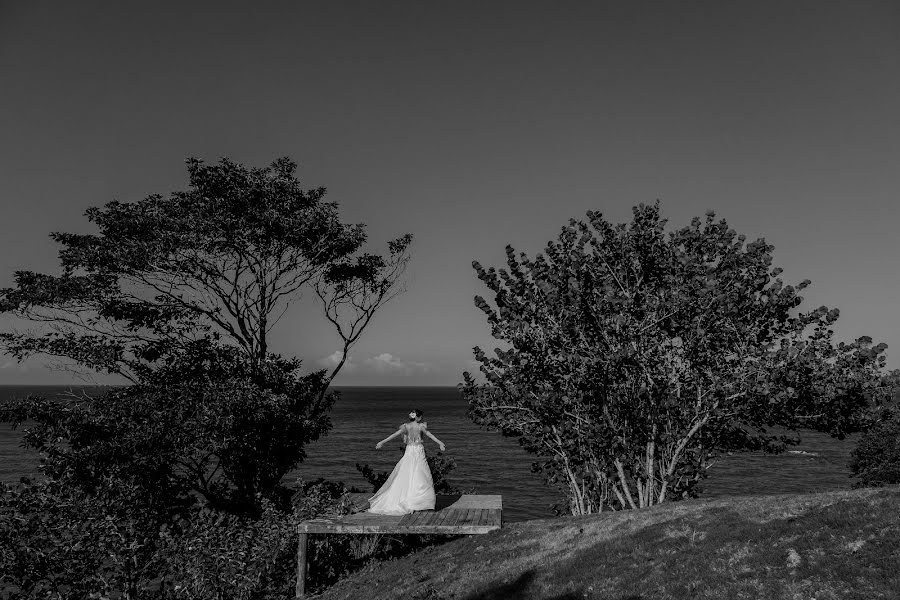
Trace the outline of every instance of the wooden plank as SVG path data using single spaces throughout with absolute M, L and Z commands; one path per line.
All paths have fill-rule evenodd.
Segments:
M 479 520 L 478 524 L 484 526 L 492 525 L 497 523 L 497 515 L 498 511 L 491 509 L 484 509 L 479 516 Z
M 463 522 L 464 518 L 464 512 L 456 509 L 451 509 L 449 508 L 445 510 L 447 515 L 442 524 L 446 527 L 454 527 L 458 525 Z
M 298 525 L 298 533 L 407 533 L 430 534 L 475 534 L 486 533 L 500 527 L 502 520 L 502 497 L 498 495 L 464 495 L 459 497 L 442 495 L 446 508 L 438 511 L 419 511 L 406 515 L 381 515 L 364 511 L 337 518 L 321 518 L 303 522 Z M 446 500 L 459 498 L 453 504 L 447 505 Z M 356 496 L 369 496 L 364 493 Z
M 501 523 L 501 511 L 492 509 L 485 511 L 485 525 L 495 525 L 499 526 Z
M 399 527 L 404 527 L 412 525 L 415 521 L 421 518 L 421 512 L 413 512 L 403 516 L 398 524 Z
M 307 545 L 308 537 L 306 533 L 301 533 L 298 540 L 297 561 L 297 577 L 295 587 L 295 598 L 305 598 L 305 582 L 307 571 Z
M 465 509 L 454 509 L 453 511 L 456 516 L 454 526 L 455 527 L 467 525 L 467 518 L 466 520 L 467 510 Z
M 462 516 L 461 511 L 453 509 L 445 509 L 448 513 L 448 517 L 446 521 L 445 520 L 445 525 L 449 527 L 453 527 L 457 526 L 460 522 Z
M 440 513 L 439 511 L 422 511 L 419 515 L 419 517 L 413 524 L 418 527 L 428 526 L 432 526 L 435 520 Z
M 443 525 L 447 518 L 450 513 L 448 509 L 446 509 L 437 513 L 436 513 L 434 518 L 429 524 L 433 527 L 439 528 Z
M 414 525 L 418 527 L 427 526 L 433 522 L 438 512 L 431 510 L 425 511 L 418 511 L 416 520 L 414 521 Z
M 441 529 L 446 530 L 453 527 L 459 520 L 459 511 L 448 508 L 444 509 L 444 517 L 441 523 Z
M 472 508 L 487 509 L 502 509 L 502 496 L 498 495 L 463 495 L 450 507 L 458 509 L 468 509 Z
M 468 519 L 467 524 L 471 526 L 478 526 L 478 517 L 482 509 L 476 509 L 471 509 L 467 510 Z
M 433 511 L 421 511 L 416 513 L 416 517 L 415 520 L 409 522 L 400 533 L 417 534 L 427 533 L 434 530 L 434 521 L 440 513 Z
M 328 519 L 318 519 L 300 523 L 297 530 L 301 533 L 316 533 L 323 532 L 336 525 L 335 521 Z
M 402 528 L 415 527 L 420 527 L 424 525 L 428 525 L 434 517 L 436 511 L 426 510 L 421 511 L 416 511 L 405 516 L 401 521 L 398 526 Z
M 463 526 L 467 525 L 466 516 L 468 511 L 464 509 L 462 510 L 457 510 L 458 518 L 456 524 L 458 526 Z
M 477 509 L 472 521 L 472 525 L 477 526 L 483 526 L 486 519 L 486 515 L 487 509 Z
M 346 516 L 336 521 L 347 524 L 370 525 L 381 525 L 390 527 L 398 524 L 404 516 L 394 515 L 385 515 L 374 513 L 362 512 Z

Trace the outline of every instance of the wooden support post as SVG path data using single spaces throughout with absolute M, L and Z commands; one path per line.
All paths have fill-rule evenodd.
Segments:
M 297 556 L 297 578 L 295 592 L 295 598 L 305 598 L 305 583 L 307 571 L 307 543 L 308 533 L 299 533 Z

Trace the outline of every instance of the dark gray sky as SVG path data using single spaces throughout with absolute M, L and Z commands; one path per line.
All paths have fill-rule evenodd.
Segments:
M 750 239 L 761 236 L 776 246 L 776 259 L 789 283 L 812 278 L 806 304 L 836 306 L 843 312 L 837 333 L 846 339 L 866 334 L 889 344 L 890 366 L 900 367 L 900 277 L 896 263 L 900 253 L 900 4 L 893 2 L 713 2 L 407 2 L 243 2 L 0 2 L 0 285 L 9 286 L 16 268 L 56 273 L 55 247 L 46 236 L 51 230 L 89 231 L 83 210 L 115 198 L 126 201 L 185 188 L 187 155 L 214 161 L 223 156 L 259 167 L 284 154 L 296 160 L 307 187 L 326 186 L 346 221 L 366 223 L 374 248 L 407 231 L 416 235 L 406 293 L 384 308 L 353 353 L 337 384 L 456 384 L 472 358 L 471 346 L 495 347 L 472 297 L 484 291 L 469 264 L 502 265 L 505 244 L 534 254 L 569 220 L 595 208 L 615 222 L 629 219 L 631 206 L 659 198 L 672 227 L 712 209 Z M 318 313 L 300 306 L 281 322 L 273 349 L 305 358 L 308 367 L 324 364 L 339 345 Z M 0 357 L 0 383 L 70 382 L 66 375 L 49 373 L 34 361 L 18 366 Z

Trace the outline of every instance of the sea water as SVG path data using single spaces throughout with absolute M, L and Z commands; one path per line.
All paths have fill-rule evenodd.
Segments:
M 356 463 L 368 464 L 377 471 L 390 471 L 402 454 L 398 438 L 376 451 L 375 444 L 397 430 L 413 408 L 421 409 L 432 433 L 447 445 L 445 456 L 456 460 L 456 469 L 447 476 L 453 486 L 483 494 L 501 494 L 503 498 L 503 519 L 507 521 L 553 517 L 552 505 L 564 502 L 560 492 L 548 486 L 530 468 L 535 458 L 523 450 L 515 439 L 481 429 L 466 417 L 466 404 L 454 387 L 350 387 L 335 389 L 341 393 L 331 413 L 333 427 L 324 438 L 307 446 L 307 459 L 284 480 L 327 478 L 371 492 L 371 488 L 355 467 Z M 801 432 L 802 443 L 787 453 L 776 455 L 748 453 L 728 457 L 713 465 L 702 487 L 702 497 L 753 494 L 801 493 L 849 488 L 852 482 L 847 464 L 855 442 L 853 437 L 840 441 L 818 432 Z M 20 448 L 23 428 L 13 431 L 8 424 L 0 424 L 0 481 L 15 482 L 21 476 L 36 473 L 38 460 L 34 452 Z M 67 388 L 56 386 L 0 386 L 0 399 L 31 394 L 54 395 Z M 426 452 L 437 453 L 437 445 L 426 439 Z

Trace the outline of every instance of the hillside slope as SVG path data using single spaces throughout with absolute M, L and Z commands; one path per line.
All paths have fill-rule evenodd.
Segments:
M 459 539 L 397 560 L 373 564 L 317 596 L 323 600 L 354 599 L 389 600 L 486 600 L 496 598 L 568 600 L 582 599 L 625 600 L 651 600 L 692 598 L 803 599 L 900 599 L 900 486 L 802 495 L 758 496 L 670 503 L 644 510 L 521 522 L 507 525 L 499 532 Z

